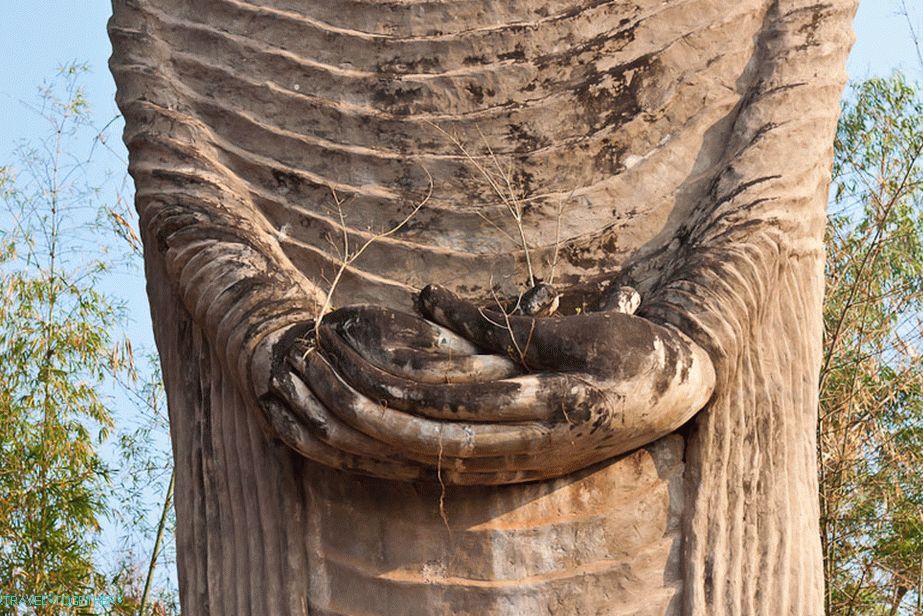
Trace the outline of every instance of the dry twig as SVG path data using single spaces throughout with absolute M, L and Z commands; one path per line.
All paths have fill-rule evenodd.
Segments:
M 394 226 L 384 232 L 374 235 L 365 241 L 354 253 L 350 253 L 349 232 L 346 224 L 343 206 L 347 200 L 339 198 L 335 189 L 331 188 L 332 193 L 339 220 L 339 224 L 343 240 L 343 246 L 339 265 L 335 275 L 326 293 L 324 302 L 317 314 L 315 321 L 314 336 L 316 341 L 323 318 L 331 309 L 333 295 L 346 269 L 350 267 L 372 244 L 397 232 L 407 224 L 426 204 L 433 194 L 434 184 L 432 176 L 426 168 L 422 167 L 427 176 L 429 185 L 426 196 L 418 203 L 412 209 L 403 219 Z

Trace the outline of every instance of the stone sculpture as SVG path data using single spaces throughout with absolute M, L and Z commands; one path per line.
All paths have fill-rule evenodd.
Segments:
M 665 0 L 202 0 L 114 0 L 112 62 L 136 186 L 153 318 L 168 396 L 176 464 L 177 556 L 184 614 L 560 614 L 811 615 L 823 611 L 814 440 L 820 344 L 824 214 L 833 136 L 856 0 Z

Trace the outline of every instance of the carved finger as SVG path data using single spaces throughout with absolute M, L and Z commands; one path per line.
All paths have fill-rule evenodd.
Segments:
M 428 347 L 440 349 L 436 351 L 403 346 L 404 340 L 395 340 L 390 334 L 387 339 L 381 337 L 381 329 L 369 327 L 365 309 L 353 308 L 353 316 L 333 322 L 336 331 L 350 346 L 357 353 L 371 364 L 386 372 L 424 383 L 444 383 L 482 382 L 507 378 L 520 374 L 522 370 L 515 363 L 500 355 L 492 355 L 452 353 L 460 345 L 453 343 L 451 347 L 438 341 L 458 337 L 444 328 L 434 325 L 438 329 L 435 344 Z M 475 348 L 468 343 L 471 350 Z
M 552 450 L 562 435 L 553 427 L 536 422 L 501 424 L 449 422 L 429 419 L 386 407 L 363 396 L 343 381 L 319 352 L 313 351 L 304 358 L 305 381 L 324 406 L 354 428 L 378 440 L 388 443 L 396 448 L 431 455 L 440 455 L 460 458 L 517 455 Z
M 386 349 L 365 347 L 344 336 L 352 348 L 371 364 L 390 374 L 423 383 L 441 384 L 452 383 L 480 383 L 511 378 L 521 374 L 522 370 L 512 361 L 500 355 L 487 355 L 483 354 L 454 356 L 435 352 L 419 351 L 407 348 Z
M 505 355 L 527 368 L 575 372 L 603 373 L 607 367 L 596 360 L 592 351 L 601 341 L 600 337 L 612 329 L 609 319 L 623 316 L 616 314 L 599 314 L 552 318 L 537 318 L 519 315 L 511 315 L 483 308 L 460 298 L 442 287 L 428 285 L 420 294 L 421 309 L 427 317 L 467 338 L 483 349 Z
M 675 372 L 673 381 L 662 381 L 659 374 L 649 375 L 646 371 L 621 379 L 614 378 L 601 383 L 571 374 L 560 375 L 559 408 L 552 409 L 540 399 L 538 403 L 559 422 L 485 423 L 491 412 L 490 407 L 474 408 L 478 421 L 463 424 L 456 421 L 439 421 L 417 415 L 422 407 L 429 406 L 424 399 L 412 414 L 371 401 L 359 393 L 335 372 L 319 351 L 311 352 L 298 370 L 303 372 L 305 380 L 324 405 L 357 430 L 398 447 L 432 455 L 440 451 L 445 455 L 461 457 L 524 455 L 565 450 L 568 443 L 582 443 L 593 450 L 588 455 L 595 456 L 598 450 L 612 456 L 653 441 L 679 428 L 708 401 L 714 382 L 714 374 L 710 364 L 694 356 L 701 350 L 696 350 Z M 399 397 L 410 388 L 399 382 L 391 397 Z M 537 379 L 538 375 L 527 375 L 525 379 Z M 473 409 L 465 408 L 464 413 L 471 414 Z M 349 362 L 362 361 L 352 357 Z
M 407 462 L 394 449 L 350 427 L 324 408 L 307 386 L 283 365 L 272 377 L 271 391 L 285 401 L 295 418 L 311 431 L 316 438 L 335 449 L 351 454 L 385 460 Z M 433 462 L 432 458 L 426 458 L 424 462 Z
M 407 463 L 378 460 L 361 456 L 352 455 L 329 446 L 321 441 L 299 422 L 295 420 L 281 401 L 272 396 L 266 396 L 259 401 L 264 414 L 276 434 L 285 444 L 305 457 L 318 463 L 334 468 L 386 478 L 411 481 L 431 478 L 432 473 L 423 467 Z
M 343 340 L 332 326 L 325 324 L 320 329 L 321 347 L 333 362 L 340 376 L 364 395 L 389 407 L 434 419 L 481 422 L 564 421 L 562 408 L 578 408 L 587 397 L 585 381 L 580 381 L 562 373 L 547 373 L 524 375 L 513 378 L 472 383 L 427 383 L 385 372 L 366 361 Z M 302 359 L 296 355 L 292 358 L 298 370 L 304 370 Z
M 429 284 L 420 293 L 420 309 L 425 316 L 472 341 L 480 347 L 493 351 L 502 353 L 509 343 L 509 333 L 506 331 L 502 316 L 491 310 L 485 310 L 474 303 L 460 298 L 443 287 Z M 519 316 L 517 320 L 524 318 Z
M 611 412 L 597 401 L 594 409 L 579 418 L 571 417 L 571 423 L 550 426 L 538 423 L 494 424 L 447 422 L 423 418 L 379 405 L 362 396 L 339 378 L 319 352 L 313 351 L 306 359 L 310 388 L 324 405 L 346 423 L 377 440 L 388 443 L 406 455 L 436 457 L 438 466 L 452 475 L 442 478 L 448 483 L 506 483 L 559 476 L 638 447 L 674 430 L 661 425 L 655 434 L 645 428 L 650 418 L 637 414 L 632 420 L 621 410 Z M 513 473 L 501 479 L 502 473 Z
M 448 455 L 444 450 L 434 455 L 404 450 L 398 454 L 394 448 L 350 427 L 326 409 L 303 382 L 293 373 L 286 371 L 274 376 L 272 389 L 297 421 L 310 431 L 312 437 L 337 450 L 360 457 L 365 457 L 380 461 L 403 463 L 416 462 L 444 475 L 443 480 L 452 483 L 483 483 L 488 475 L 500 473 L 505 478 L 487 482 L 509 483 L 511 474 L 518 474 L 520 481 L 546 477 L 561 473 L 563 468 L 579 468 L 572 465 L 576 457 L 582 460 L 582 453 L 586 453 L 586 448 L 578 448 L 573 441 L 559 455 L 549 457 L 548 453 L 465 458 Z
M 365 347 L 391 348 L 410 348 L 452 355 L 469 355 L 477 353 L 477 349 L 471 342 L 440 325 L 410 314 L 373 305 L 362 305 L 341 308 L 324 317 L 323 322 L 337 326 L 341 331 L 348 332 Z
M 482 309 L 439 287 L 429 286 L 421 294 L 421 306 L 428 316 L 467 337 L 483 348 L 521 358 L 521 363 L 531 369 L 591 375 L 607 383 L 606 390 L 649 392 L 650 405 L 659 407 L 684 400 L 702 407 L 714 387 L 714 369 L 708 353 L 675 328 L 639 317 L 614 311 L 542 319 L 500 314 Z
M 413 457 L 418 463 L 390 455 L 377 444 L 375 449 L 364 449 L 369 441 L 360 441 L 353 437 L 326 439 L 321 435 L 332 433 L 328 430 L 319 433 L 314 419 L 308 419 L 288 401 L 268 394 L 259 400 L 265 415 L 279 438 L 290 447 L 308 459 L 338 469 L 391 479 L 438 482 L 449 485 L 501 485 L 541 480 L 561 476 L 611 456 L 610 450 L 599 444 L 592 446 L 572 440 L 561 443 L 555 453 L 540 451 L 524 454 L 477 457 L 461 457 L 448 454 L 453 448 L 448 435 L 438 441 L 438 449 L 432 454 L 415 453 L 407 449 L 401 449 L 403 454 Z M 347 441 L 351 449 L 339 449 Z M 324 412 L 316 408 L 310 414 Z M 329 414 L 325 425 L 331 425 Z

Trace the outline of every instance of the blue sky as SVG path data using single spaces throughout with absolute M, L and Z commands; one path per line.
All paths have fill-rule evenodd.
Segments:
M 899 13 L 901 3 L 897 0 L 860 0 L 860 6 L 855 22 L 856 42 L 849 59 L 848 68 L 851 79 L 861 79 L 876 75 L 886 75 L 897 69 L 901 70 L 911 79 L 923 81 L 923 70 L 916 54 L 906 18 Z M 919 0 L 906 0 L 906 6 L 910 14 L 910 19 L 917 34 L 923 34 L 923 2 Z
M 7 160 L 15 141 L 35 135 L 42 123 L 24 110 L 21 101 L 34 101 L 37 85 L 54 74 L 55 68 L 70 61 L 88 62 L 92 68 L 92 74 L 84 82 L 97 118 L 113 116 L 117 111 L 113 99 L 114 85 L 107 69 L 107 61 L 111 51 L 106 32 L 106 23 L 111 10 L 109 3 L 101 0 L 40 0 L 22 1 L 6 0 L 0 4 L 0 160 Z
M 111 4 L 102 0 L 30 0 L 24 1 L 4 0 L 0 5 L 0 166 L 13 162 L 13 151 L 17 143 L 48 134 L 45 122 L 26 107 L 24 103 L 35 103 L 39 85 L 53 77 L 57 68 L 69 62 L 88 63 L 91 72 L 82 80 L 95 121 L 103 125 L 118 114 L 114 99 L 114 83 L 106 65 L 111 49 L 106 33 L 106 23 L 111 11 Z M 111 282 L 113 290 L 128 303 L 128 310 L 132 316 L 131 331 L 133 340 L 143 345 L 153 344 L 143 282 L 138 275 L 114 277 Z M 121 126 L 113 126 L 109 143 L 119 155 L 110 157 L 108 153 L 98 149 L 102 159 L 96 169 L 108 168 L 122 173 L 127 155 L 121 143 Z

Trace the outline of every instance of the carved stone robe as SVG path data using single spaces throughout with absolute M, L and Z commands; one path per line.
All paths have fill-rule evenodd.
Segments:
M 815 473 L 815 428 L 823 282 L 823 231 L 833 136 L 856 0 L 581 0 L 115 0 L 110 30 L 115 74 L 142 224 L 148 289 L 167 390 L 176 467 L 177 555 L 183 614 L 459 614 L 550 614 L 821 615 L 823 589 Z M 710 354 L 718 379 L 711 402 L 681 431 L 642 448 L 564 477 L 522 484 L 465 487 L 370 477 L 306 459 L 282 443 L 254 403 L 251 357 L 271 331 L 314 318 L 342 258 L 342 218 L 354 247 L 404 218 L 432 189 L 427 203 L 399 232 L 371 244 L 337 284 L 334 305 L 372 303 L 412 311 L 414 294 L 426 283 L 438 282 L 469 298 L 489 301 L 491 287 L 513 294 L 526 278 L 525 254 L 515 221 L 477 165 L 504 179 L 524 205 L 523 226 L 535 274 L 565 286 L 615 276 L 639 289 L 643 316 L 676 326 Z

